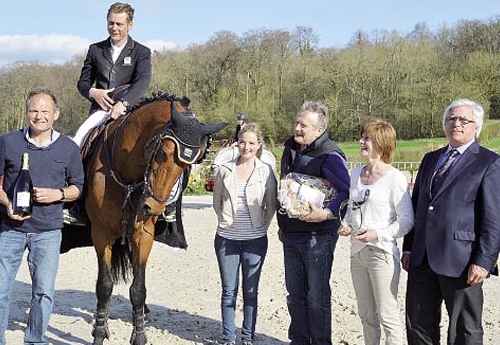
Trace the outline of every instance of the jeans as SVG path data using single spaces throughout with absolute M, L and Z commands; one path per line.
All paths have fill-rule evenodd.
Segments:
M 403 344 L 403 328 L 398 299 L 398 286 L 401 268 L 398 258 L 392 254 L 388 253 L 381 249 L 367 244 L 363 249 L 351 257 L 351 274 L 356 295 L 359 314 L 363 328 L 364 342 L 365 345 L 379 345 L 381 338 L 381 324 L 385 334 L 385 345 L 398 345 Z
M 24 344 L 48 345 L 45 335 L 52 310 L 55 280 L 59 263 L 59 254 L 62 235 L 60 230 L 48 231 L 40 233 L 25 233 L 13 230 L 0 231 L 0 247 L 2 251 L 0 259 L 0 345 L 6 344 L 5 335 L 8 323 L 10 299 L 16 275 L 21 263 L 25 249 L 28 248 L 29 252 L 27 257 L 32 283 L 32 294 L 31 305 L 28 317 L 24 340 Z
M 288 241 L 285 234 L 284 245 L 285 282 L 288 294 L 287 299 L 287 304 L 291 320 L 288 335 L 291 341 L 290 345 L 331 345 L 331 323 L 332 319 L 330 279 L 335 246 L 338 239 L 338 234 L 313 234 L 301 241 Z
M 223 333 L 223 341 L 227 342 L 234 341 L 236 337 L 235 316 L 236 302 L 238 290 L 239 274 L 239 270 L 241 266 L 243 302 L 243 312 L 242 341 L 247 341 L 252 342 L 254 337 L 257 315 L 258 301 L 258 287 L 262 268 L 268 247 L 268 238 L 265 236 L 255 239 L 249 240 L 230 240 L 217 235 L 215 236 L 214 245 L 217 258 L 222 285 L 221 306 Z

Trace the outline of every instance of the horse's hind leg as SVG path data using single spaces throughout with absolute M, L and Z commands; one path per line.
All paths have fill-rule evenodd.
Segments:
M 94 324 L 92 334 L 94 338 L 93 345 L 102 345 L 104 340 L 109 338 L 108 318 L 109 314 L 108 307 L 114 284 L 110 274 L 110 254 L 106 259 L 102 256 L 98 256 L 98 277 L 96 285 L 97 308 L 94 315 Z

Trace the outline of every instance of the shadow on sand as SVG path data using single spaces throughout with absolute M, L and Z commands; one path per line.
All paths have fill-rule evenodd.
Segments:
M 150 309 L 146 325 L 146 332 L 167 333 L 192 342 L 205 345 L 214 344 L 214 340 L 219 336 L 221 328 L 221 321 L 179 310 L 169 308 L 159 305 L 147 303 Z M 49 343 L 54 345 L 93 344 L 91 335 L 93 309 L 95 302 L 89 305 L 88 300 L 95 301 L 95 294 L 86 291 L 70 290 L 56 290 L 55 297 L 55 303 L 52 315 L 57 314 L 72 318 L 82 320 L 88 324 L 88 336 L 83 339 L 67 331 L 50 325 L 46 336 Z M 29 307 L 31 294 L 31 285 L 15 280 L 11 302 L 8 331 L 24 331 L 26 327 L 26 319 Z M 112 320 L 118 320 L 127 323 L 130 327 L 126 334 L 121 336 L 129 337 L 132 330 L 131 318 L 132 314 L 130 301 L 125 297 L 118 295 L 112 295 L 110 302 L 110 320 L 111 342 L 114 334 Z M 285 345 L 286 343 L 278 339 L 256 332 L 256 344 L 277 345 Z

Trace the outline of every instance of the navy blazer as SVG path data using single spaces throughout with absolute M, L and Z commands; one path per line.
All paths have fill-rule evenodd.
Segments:
M 131 84 L 127 94 L 122 98 L 130 104 L 133 104 L 143 97 L 149 86 L 152 76 L 151 53 L 150 49 L 143 45 L 135 41 L 129 36 L 126 44 L 115 63 L 113 63 L 111 52 L 111 45 L 110 38 L 90 45 L 82 68 L 80 77 L 77 84 L 77 88 L 81 95 L 90 100 L 92 103 L 89 114 L 101 108 L 96 102 L 89 98 L 89 90 L 93 87 L 100 89 L 109 89 L 126 84 Z
M 415 214 L 415 223 L 412 231 L 405 236 L 402 251 L 411 251 L 410 267 L 420 267 L 426 252 L 431 269 L 438 274 L 457 278 L 464 273 L 470 264 L 475 264 L 493 273 L 500 249 L 500 156 L 474 142 L 463 154 L 455 164 L 435 196 L 431 199 L 430 192 L 431 181 L 438 161 L 446 147 L 429 153 L 424 156 L 417 175 L 412 197 Z

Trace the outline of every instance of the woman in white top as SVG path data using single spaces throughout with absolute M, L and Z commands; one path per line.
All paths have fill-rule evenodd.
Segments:
M 387 345 L 403 345 L 403 328 L 401 323 L 400 310 L 397 298 L 400 273 L 399 252 L 396 239 L 408 233 L 413 226 L 414 216 L 408 184 L 405 176 L 391 165 L 396 146 L 396 132 L 389 123 L 379 120 L 372 120 L 365 124 L 361 132 L 361 156 L 366 160 L 366 164 L 351 171 L 350 202 L 344 219 L 339 230 L 340 235 L 351 235 L 351 273 L 357 301 L 359 314 L 363 327 L 364 341 L 366 345 L 380 345 L 382 325 Z
M 213 201 L 213 207 L 217 215 L 218 222 L 214 245 L 219 267 L 222 286 L 221 306 L 222 320 L 222 344 L 235 344 L 236 333 L 235 322 L 235 314 L 239 277 L 239 271 L 241 266 L 243 304 L 242 345 L 249 345 L 253 343 L 257 313 L 257 303 L 258 287 L 262 268 L 268 247 L 267 230 L 276 210 L 277 194 L 277 182 L 272 167 L 259 159 L 258 154 L 262 149 L 262 135 L 256 124 L 247 124 L 240 130 L 238 142 L 239 156 L 228 163 L 223 163 L 217 171 L 214 188 Z

